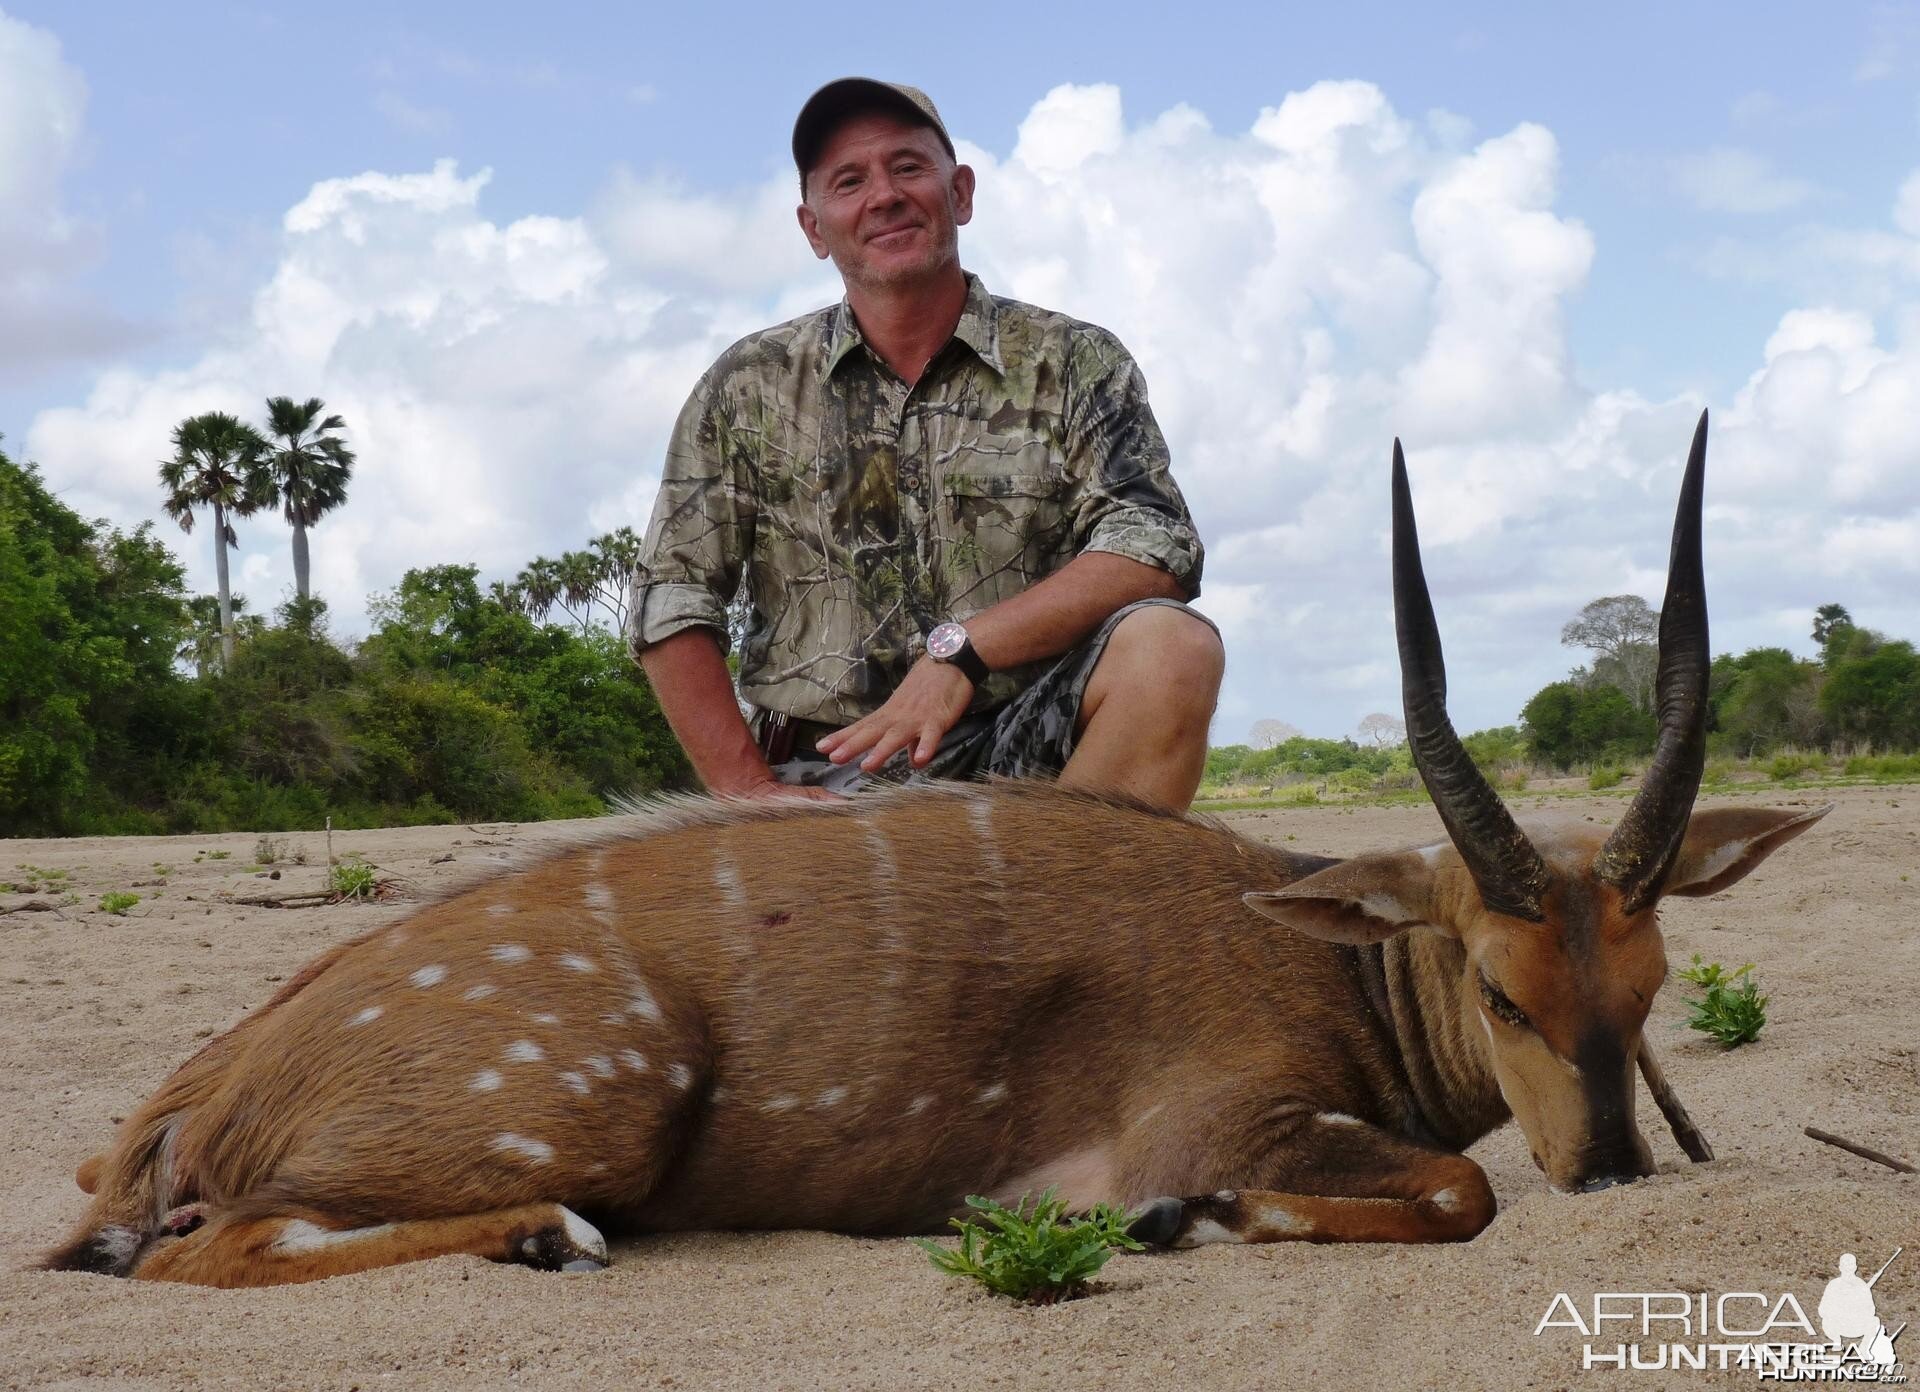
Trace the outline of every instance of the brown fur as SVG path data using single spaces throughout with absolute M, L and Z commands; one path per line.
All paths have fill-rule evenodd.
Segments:
M 1319 883 L 1337 863 L 1251 843 L 1215 825 L 1040 783 L 907 790 L 837 806 L 682 802 L 638 825 L 621 822 L 534 866 L 463 891 L 314 961 L 259 1012 L 194 1055 L 120 1129 L 77 1234 L 47 1265 L 225 1285 L 303 1279 L 456 1249 L 514 1257 L 494 1214 L 556 1204 L 629 1228 L 808 1227 L 877 1234 L 934 1231 L 973 1192 L 994 1192 L 1051 1173 L 1123 1205 L 1240 1186 L 1265 1216 L 1238 1232 L 1329 1240 L 1436 1240 L 1473 1235 L 1493 1214 L 1483 1176 L 1454 1152 L 1507 1116 L 1494 1060 L 1465 995 L 1469 947 L 1436 933 L 1386 933 L 1384 946 L 1347 947 L 1280 924 L 1242 897 Z M 399 1227 L 280 1257 L 275 1236 L 294 1220 L 330 1229 Z M 188 1202 L 205 1208 L 206 1224 L 182 1237 L 162 1236 L 166 1212 Z M 1426 898 L 1459 893 L 1458 858 L 1435 867 Z M 1165 1240 L 1197 1240 L 1191 1215 L 1170 1223 Z

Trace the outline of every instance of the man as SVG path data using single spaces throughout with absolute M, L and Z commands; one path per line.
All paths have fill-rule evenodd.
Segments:
M 847 289 L 842 303 L 742 339 L 704 375 L 680 416 L 635 581 L 628 637 L 696 771 L 716 795 L 833 797 L 871 777 L 1059 774 L 1062 781 L 1185 809 L 1198 785 L 1224 658 L 1213 626 L 1179 602 L 1198 593 L 1202 556 L 1134 362 L 1105 330 L 991 295 L 959 265 L 956 229 L 970 220 L 974 186 L 929 98 L 911 87 L 843 78 L 810 97 L 793 127 L 801 228 L 817 257 L 831 258 Z M 752 727 L 741 715 L 725 660 L 726 608 L 744 574 L 750 610 L 739 661 L 740 694 L 756 708 Z

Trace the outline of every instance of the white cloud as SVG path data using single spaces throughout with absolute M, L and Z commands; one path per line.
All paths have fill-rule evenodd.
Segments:
M 1231 658 L 1219 729 L 1229 739 L 1265 715 L 1334 735 L 1397 700 L 1384 538 L 1390 440 L 1405 438 L 1461 726 L 1508 723 L 1530 692 L 1572 664 L 1558 627 L 1593 595 L 1636 590 L 1658 600 L 1680 462 L 1701 403 L 1582 384 L 1567 347 L 1563 313 L 1596 255 L 1592 233 L 1556 210 L 1558 149 L 1550 131 L 1526 124 L 1478 142 L 1459 119 L 1409 121 L 1370 83 L 1337 81 L 1291 94 L 1242 132 L 1221 132 L 1189 105 L 1131 124 L 1116 88 L 1061 87 L 1037 101 L 1006 155 L 960 143 L 981 174 L 976 222 L 962 238 L 968 262 L 1000 293 L 1046 303 L 1114 328 L 1142 360 L 1181 480 L 1211 547 L 1204 607 L 1227 629 Z M 491 579 L 648 512 L 664 439 L 691 383 L 728 340 L 838 293 L 794 226 L 791 177 L 719 194 L 617 170 L 586 212 L 497 223 L 485 214 L 487 176 L 444 163 L 420 174 L 369 173 L 321 182 L 286 215 L 274 274 L 255 292 L 247 331 L 166 372 L 102 374 L 87 402 L 41 414 L 26 443 L 78 508 L 131 522 L 158 513 L 153 464 L 180 417 L 217 407 L 256 415 L 266 394 L 320 395 L 347 418 L 361 462 L 349 506 L 314 531 L 315 583 L 354 632 L 363 596 L 414 565 L 471 560 Z M 1838 299 L 1784 317 L 1734 400 L 1715 404 L 1708 561 L 1718 647 L 1780 641 L 1783 616 L 1838 599 L 1865 622 L 1910 629 L 1911 565 L 1898 559 L 1920 528 L 1920 481 L 1907 440 L 1920 396 L 1920 306 L 1889 331 L 1860 306 Z M 276 518 L 242 523 L 247 584 L 285 585 L 286 533 Z M 1912 182 L 1891 228 L 1857 230 L 1914 256 Z M 201 531 L 181 545 L 199 587 L 211 585 L 211 552 Z
M 73 273 L 94 259 L 100 247 L 100 229 L 66 210 L 61 183 L 82 144 L 88 91 L 82 73 L 64 59 L 58 40 L 50 33 L 0 13 L 0 327 L 0 364 L 12 371 L 33 372 L 61 359 L 96 355 L 129 342 L 134 332 L 118 315 L 77 295 L 70 287 Z
M 1673 189 L 1705 211 L 1756 214 L 1777 212 L 1806 203 L 1818 193 L 1817 187 L 1808 181 L 1780 174 L 1764 156 L 1742 148 L 1718 147 L 1706 151 L 1674 157 L 1667 164 Z

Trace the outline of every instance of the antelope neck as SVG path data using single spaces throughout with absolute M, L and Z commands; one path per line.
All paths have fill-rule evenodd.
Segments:
M 1419 1130 L 1413 1139 L 1463 1149 L 1504 1122 L 1510 1115 L 1480 1038 L 1462 1005 L 1461 979 L 1466 969 L 1465 949 L 1457 940 L 1415 928 L 1378 944 L 1355 947 L 1355 961 L 1369 1008 L 1398 1061 Z

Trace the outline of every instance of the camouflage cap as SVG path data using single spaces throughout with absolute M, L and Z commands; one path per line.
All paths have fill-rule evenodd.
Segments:
M 934 129 L 949 156 L 956 159 L 954 145 L 933 102 L 923 91 L 911 86 L 858 77 L 846 77 L 828 83 L 817 90 L 804 104 L 793 127 L 792 150 L 804 194 L 806 178 L 832 131 L 848 116 L 867 110 L 885 110 Z

